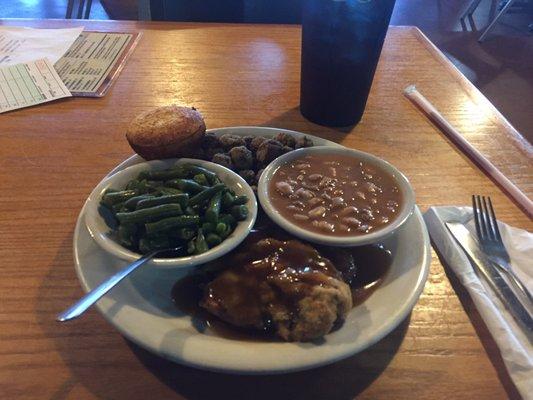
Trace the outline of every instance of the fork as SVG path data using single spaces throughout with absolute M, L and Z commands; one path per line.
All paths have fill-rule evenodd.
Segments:
M 499 230 L 497 221 L 490 197 L 472 195 L 472 203 L 476 230 L 481 246 L 489 260 L 508 276 L 515 285 L 525 296 L 532 303 L 533 299 L 529 292 L 512 270 L 509 255 L 505 247 Z

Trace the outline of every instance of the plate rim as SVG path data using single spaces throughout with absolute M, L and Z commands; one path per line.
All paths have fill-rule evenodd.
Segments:
M 391 318 L 389 322 L 382 327 L 378 334 L 373 336 L 359 346 L 332 357 L 313 362 L 307 362 L 292 367 L 282 366 L 273 366 L 269 368 L 251 370 L 247 367 L 243 368 L 224 367 L 200 364 L 168 353 L 162 349 L 152 347 L 132 335 L 103 310 L 101 305 L 97 302 L 96 307 L 101 315 L 122 335 L 137 345 L 157 355 L 174 362 L 201 370 L 224 373 L 246 375 L 254 375 L 281 374 L 307 370 L 334 363 L 354 355 L 362 351 L 376 343 L 391 332 L 404 320 L 414 307 L 423 291 L 428 277 L 431 262 L 430 239 L 420 210 L 416 204 L 414 211 L 410 218 L 416 218 L 422 234 L 422 261 L 415 286 L 409 297 Z M 80 255 L 76 245 L 79 241 L 79 235 L 82 229 L 87 200 L 86 199 L 78 216 L 74 232 L 73 245 L 75 272 L 83 290 L 87 293 L 90 289 L 80 267 Z M 210 129 L 206 132 L 212 132 L 257 129 L 275 132 L 283 132 L 309 136 L 312 140 L 319 139 L 334 147 L 346 147 L 337 143 L 312 135 L 301 132 L 278 128 L 254 126 L 236 126 Z M 134 154 L 112 169 L 103 179 L 119 170 L 144 159 Z

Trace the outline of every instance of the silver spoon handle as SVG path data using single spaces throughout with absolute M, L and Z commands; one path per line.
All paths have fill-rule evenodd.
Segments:
M 73 319 L 79 316 L 128 275 L 139 267 L 143 265 L 158 253 L 160 251 L 154 251 L 140 258 L 127 266 L 100 284 L 84 296 L 77 302 L 69 308 L 57 316 L 57 321 L 62 322 Z

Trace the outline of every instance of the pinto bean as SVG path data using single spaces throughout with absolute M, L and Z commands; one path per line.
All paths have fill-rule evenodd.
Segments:
M 334 226 L 333 224 L 326 221 L 319 221 L 318 226 L 321 229 L 325 231 L 332 232 L 334 231 Z
M 346 217 L 341 219 L 342 223 L 343 223 L 349 226 L 357 228 L 358 227 L 362 225 L 362 222 L 358 219 L 354 217 Z
M 337 226 L 340 231 L 344 232 L 348 232 L 350 231 L 350 227 L 346 225 L 342 224 L 338 224 Z
M 335 197 L 331 199 L 331 206 L 334 208 L 343 206 L 345 203 L 343 198 L 341 197 Z
M 356 215 L 358 213 L 358 209 L 354 206 L 347 206 L 349 207 L 345 207 L 340 213 L 341 217 L 342 216 Z
M 292 186 L 289 183 L 282 181 L 276 183 L 276 189 L 282 193 L 283 194 L 287 195 L 292 194 L 294 190 Z
M 322 206 L 317 206 L 319 207 L 314 208 L 308 212 L 309 217 L 313 218 L 314 219 L 320 218 L 324 216 L 326 212 L 326 208 Z
M 310 199 L 314 197 L 314 194 L 309 190 L 302 188 L 300 188 L 296 190 L 295 195 L 296 195 L 301 198 L 306 200 Z
M 301 164 L 296 164 L 295 167 L 296 168 L 300 170 L 308 168 L 312 167 L 311 166 L 309 163 L 299 163 Z
M 361 212 L 361 218 L 365 221 L 370 221 L 374 219 L 374 215 L 371 209 L 362 209 Z
M 318 205 L 323 203 L 323 200 L 321 198 L 317 197 L 313 197 L 307 201 L 307 204 L 312 207 L 314 207 Z
M 355 196 L 363 200 L 366 200 L 366 195 L 361 191 L 356 191 L 355 194 Z

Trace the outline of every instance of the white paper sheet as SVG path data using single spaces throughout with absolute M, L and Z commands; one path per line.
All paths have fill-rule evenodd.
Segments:
M 533 348 L 525 335 L 493 291 L 479 279 L 466 255 L 459 246 L 445 226 L 446 222 L 462 222 L 475 236 L 475 229 L 472 217 L 472 207 L 432 207 L 425 213 L 424 218 L 434 245 L 469 293 L 475 305 L 497 344 L 508 371 L 518 390 L 524 399 L 533 399 Z M 533 271 L 533 234 L 526 231 L 509 226 L 499 221 L 498 225 L 505 245 L 509 252 L 513 269 L 530 291 L 533 287 L 532 275 Z
M 83 27 L 60 29 L 37 29 L 21 27 L 0 26 L 0 67 L 33 61 L 46 58 L 53 64 L 57 62 L 67 51 L 83 30 Z
M 61 80 L 51 63 L 46 59 L 39 60 L 8 66 L 0 67 L 0 113 L 51 101 L 57 99 L 71 96 L 71 94 Z

